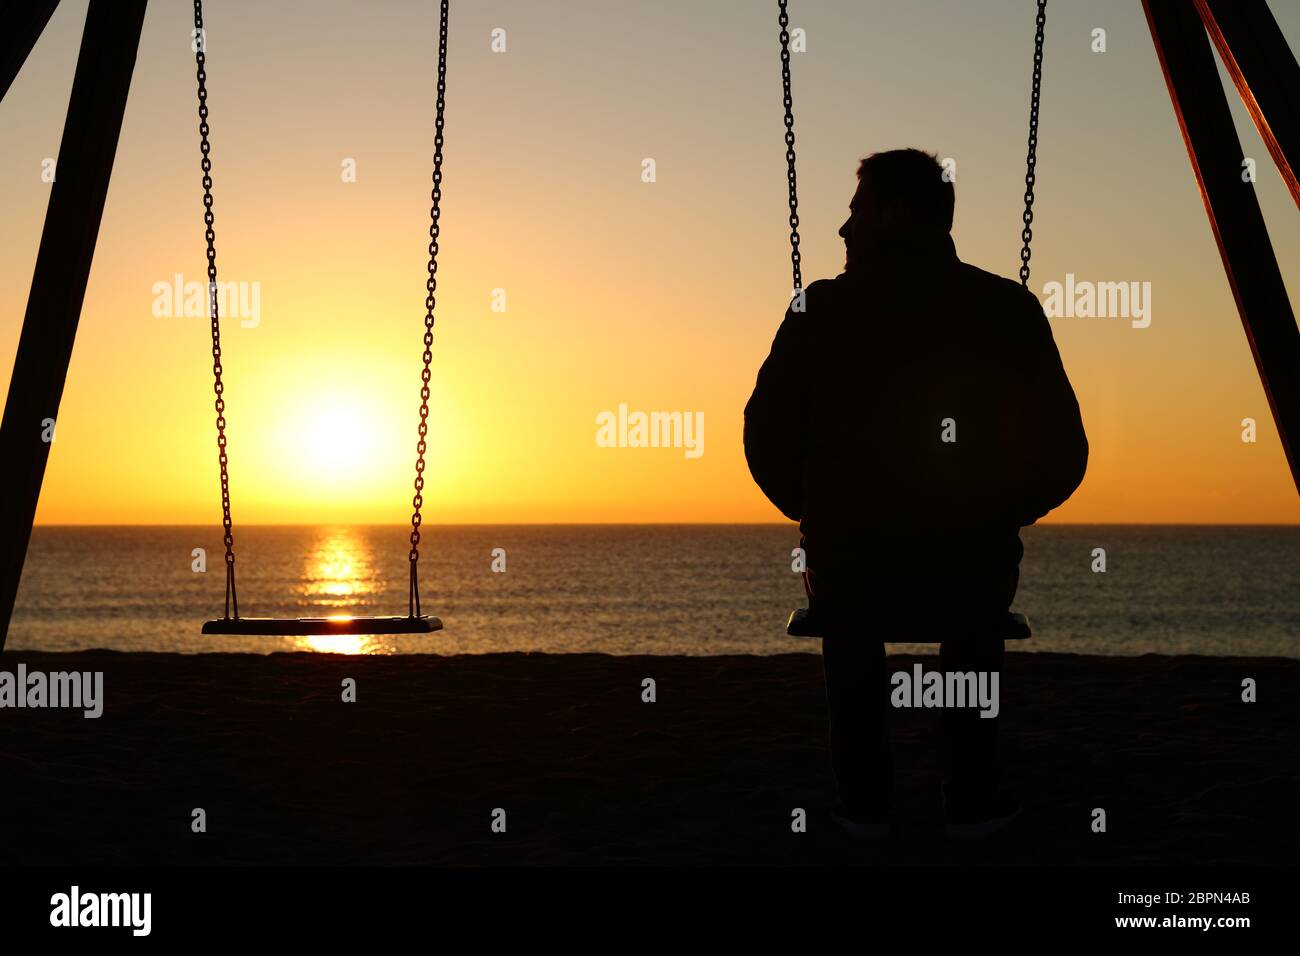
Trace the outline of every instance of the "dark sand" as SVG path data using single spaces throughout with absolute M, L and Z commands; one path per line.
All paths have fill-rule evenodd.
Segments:
M 106 709 L 102 719 L 86 720 L 78 711 L 0 710 L 1 863 L 724 863 L 919 862 L 1068 863 L 1293 862 L 1298 856 L 1300 660 L 1186 657 L 1098 658 L 1051 654 L 1009 654 L 1002 687 L 1003 739 L 1008 780 L 1027 805 L 1015 829 L 978 847 L 952 845 L 939 834 L 938 712 L 896 710 L 893 722 L 900 808 L 895 837 L 878 847 L 846 844 L 825 817 L 831 789 L 825 749 L 820 657 L 811 654 L 704 658 L 525 655 L 375 657 L 124 654 L 106 651 L 74 654 L 4 653 L 0 670 L 104 670 Z M 649 675 L 658 681 L 658 703 L 641 703 L 640 681 Z M 492 834 L 488 823 L 494 807 L 507 809 L 508 833 Z M 1260 703 L 1240 702 L 1243 677 L 1258 679 Z M 808 809 L 809 833 L 791 833 L 791 809 Z M 1109 833 L 1090 832 L 1093 807 L 1107 809 Z M 357 679 L 359 702 L 340 702 L 340 681 Z M 190 833 L 190 811 L 207 810 L 208 833 Z

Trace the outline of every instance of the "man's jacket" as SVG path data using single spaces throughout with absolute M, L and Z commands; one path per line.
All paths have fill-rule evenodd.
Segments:
M 1035 297 L 1018 284 L 958 261 L 950 237 L 898 245 L 860 269 L 808 286 L 803 311 L 788 310 L 745 409 L 744 446 L 752 476 L 769 499 L 788 517 L 799 522 L 812 566 L 856 574 L 854 587 L 899 600 L 932 600 L 1005 606 L 1014 592 L 1021 547 L 1017 533 L 1065 501 L 1084 478 L 1088 449 L 1080 412 L 1042 308 Z

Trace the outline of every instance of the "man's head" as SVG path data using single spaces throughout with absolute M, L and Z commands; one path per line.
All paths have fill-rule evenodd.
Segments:
M 862 160 L 858 170 L 858 186 L 850 205 L 850 214 L 838 232 L 846 245 L 846 270 L 857 268 L 874 253 L 910 239 L 944 236 L 951 231 L 955 198 L 954 187 L 936 156 L 916 149 L 901 149 L 875 153 Z

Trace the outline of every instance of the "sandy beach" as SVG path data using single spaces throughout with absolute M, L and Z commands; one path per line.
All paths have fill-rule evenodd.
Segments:
M 1295 730 L 1300 707 L 1300 659 L 1138 656 L 1137 658 L 1010 653 L 1002 684 L 1003 749 L 1008 779 L 1027 807 L 1016 827 L 996 840 L 975 846 L 953 845 L 939 831 L 938 715 L 935 711 L 901 710 L 893 714 L 899 812 L 893 838 L 865 848 L 844 842 L 825 817 L 832 790 L 825 748 L 820 658 L 815 655 L 696 657 L 509 654 L 476 656 L 182 655 L 94 651 L 71 654 L 12 652 L 0 656 L 0 670 L 104 672 L 104 716 L 87 720 L 79 710 L 0 709 L 0 756 L 7 826 L 0 850 L 2 864 L 376 863 L 395 864 L 850 863 L 1281 863 L 1295 859 L 1300 839 L 1293 815 L 1300 791 Z M 1242 679 L 1258 681 L 1258 703 L 1240 701 Z M 790 832 L 794 807 L 808 812 L 808 833 Z M 1094 807 L 1107 810 L 1107 833 L 1090 831 Z M 207 833 L 191 833 L 192 809 L 206 811 Z M 647 676 L 657 681 L 657 702 L 640 699 Z M 506 811 L 506 833 L 490 829 L 495 807 Z M 346 678 L 356 680 L 356 703 L 341 701 Z M 910 668 L 917 658 L 896 657 L 894 668 Z

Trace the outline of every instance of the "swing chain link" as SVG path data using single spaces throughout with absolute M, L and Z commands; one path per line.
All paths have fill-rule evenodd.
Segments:
M 789 19 L 786 0 L 778 0 L 783 92 L 786 156 L 788 171 L 790 240 L 793 286 L 793 295 L 797 296 L 802 288 L 798 205 L 797 192 L 795 143 L 793 108 L 791 88 Z
M 225 619 L 239 618 L 235 585 L 233 540 L 228 465 L 222 356 L 219 313 L 213 203 L 206 80 L 205 35 L 201 0 L 194 0 L 194 44 L 197 73 L 197 88 L 203 194 L 209 305 L 210 315 L 217 438 L 223 518 L 226 576 Z
M 427 443 L 433 333 L 434 328 L 437 281 L 437 256 L 439 249 L 441 192 L 444 134 L 444 121 L 449 0 L 440 0 L 440 19 L 435 130 L 429 236 L 425 328 L 423 339 L 421 403 L 420 407 L 414 484 L 413 509 L 411 524 L 409 560 L 410 570 L 409 615 L 414 618 L 420 614 L 417 571 L 421 533 L 425 462 Z
M 1035 43 L 1031 96 L 1030 123 L 1027 148 L 1025 185 L 1022 239 L 1021 262 L 1019 274 L 1023 286 L 1028 288 L 1030 268 L 1035 176 L 1044 38 L 1046 0 L 1038 0 L 1037 7 Z

